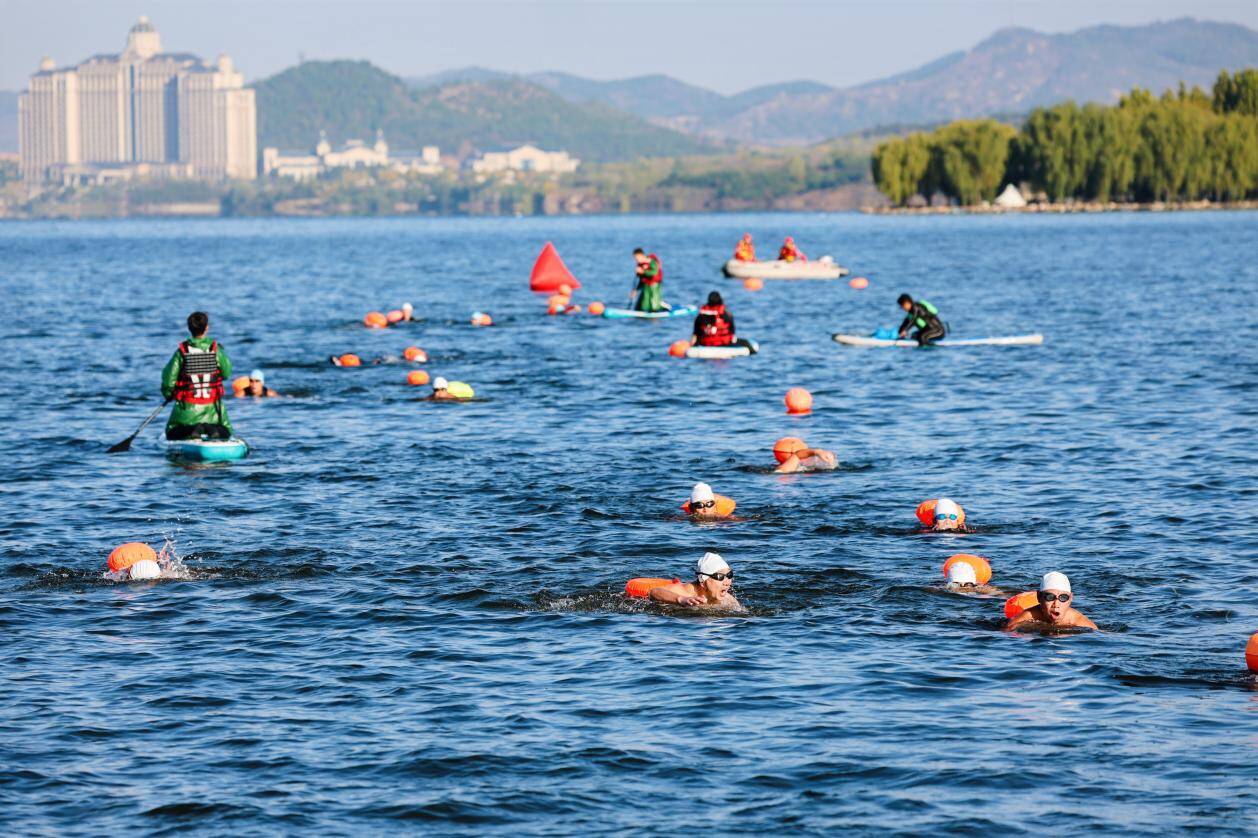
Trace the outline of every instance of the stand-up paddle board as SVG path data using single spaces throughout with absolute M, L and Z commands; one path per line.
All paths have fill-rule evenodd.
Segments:
M 746 345 L 710 346 L 690 346 L 685 353 L 685 357 L 703 359 L 726 359 L 751 355 L 758 353 L 758 344 L 749 340 Z
M 605 308 L 602 317 L 612 319 L 634 318 L 649 319 L 660 319 L 674 317 L 695 316 L 698 312 L 698 308 L 694 306 L 683 306 L 664 311 L 652 312 L 644 312 L 631 309 Z
M 931 343 L 930 346 L 953 347 L 995 345 L 1002 346 L 1041 345 L 1044 339 L 1042 334 L 972 339 L 944 339 Z M 883 339 L 865 336 L 838 333 L 833 335 L 833 340 L 841 344 L 860 347 L 919 347 L 917 341 L 904 339 Z
M 167 455 L 173 459 L 196 462 L 218 462 L 240 460 L 248 454 L 250 448 L 242 438 L 233 437 L 226 440 L 189 439 L 185 440 L 161 440 Z

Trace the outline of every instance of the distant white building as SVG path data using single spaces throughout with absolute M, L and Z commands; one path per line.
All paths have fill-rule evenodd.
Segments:
M 994 204 L 999 207 L 1006 208 L 1019 208 L 1027 206 L 1027 202 L 1018 189 L 1014 184 L 1009 183 L 998 197 L 995 199 Z
M 377 132 L 376 142 L 370 146 L 357 139 L 348 140 L 339 150 L 334 150 L 323 134 L 311 154 L 284 154 L 278 148 L 268 147 L 263 150 L 263 174 L 302 180 L 311 180 L 333 169 L 346 168 L 385 168 L 403 173 L 436 174 L 441 171 L 439 147 L 426 145 L 418 155 L 390 158 L 388 145 L 381 132 Z
M 499 148 L 485 152 L 471 162 L 470 166 L 473 172 L 479 174 L 489 174 L 508 171 L 568 173 L 576 171 L 581 161 L 569 156 L 566 151 L 549 152 L 530 144 Z

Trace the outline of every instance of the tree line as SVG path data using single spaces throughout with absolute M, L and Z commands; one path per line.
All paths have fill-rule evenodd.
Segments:
M 1169 90 L 1159 98 L 1137 87 L 1113 106 L 1068 102 L 1032 111 L 1019 130 L 991 119 L 956 121 L 929 133 L 916 133 L 879 144 L 871 160 L 874 182 L 896 207 L 905 205 L 914 195 L 931 196 L 937 192 L 965 206 L 995 198 L 1004 183 L 1023 183 L 1055 202 L 1070 200 L 1103 201 L 1239 200 L 1258 197 L 1258 68 L 1220 73 L 1209 95 L 1198 87 Z

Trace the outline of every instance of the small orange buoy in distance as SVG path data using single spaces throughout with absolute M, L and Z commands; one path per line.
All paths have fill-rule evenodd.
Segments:
M 389 322 L 385 314 L 377 311 L 371 311 L 364 318 L 364 324 L 370 328 L 386 328 Z
M 403 311 L 399 309 L 400 310 L 392 310 L 387 313 L 386 318 L 388 323 L 391 324 L 401 322 L 405 316 Z
M 406 361 L 423 363 L 428 361 L 428 356 L 423 350 L 415 346 L 409 346 L 404 351 L 403 356 Z
M 785 396 L 785 402 L 787 409 L 787 413 L 799 415 L 810 413 L 812 406 L 812 397 L 809 391 L 801 387 L 792 387 L 787 392 Z
M 668 354 L 673 357 L 685 357 L 687 351 L 690 347 L 690 343 L 685 340 L 678 340 L 669 345 Z
M 749 291 L 755 291 L 762 290 L 764 286 L 763 279 L 752 277 L 744 280 L 743 285 L 744 288 Z
M 990 563 L 982 557 L 971 554 L 956 554 L 949 557 L 945 562 L 942 571 L 946 578 L 952 564 L 963 563 L 970 565 L 974 570 L 977 584 L 984 585 L 991 580 L 992 574 Z
M 603 303 L 597 301 L 589 304 L 588 311 L 591 315 L 600 316 L 604 313 L 605 307 Z
M 868 278 L 863 277 L 856 277 L 850 280 L 849 285 L 852 289 L 861 290 L 867 288 L 869 284 Z
M 355 354 L 351 353 L 347 353 L 340 356 L 340 365 L 344 367 L 356 367 L 361 366 L 361 358 Z
M 1004 606 L 1004 614 L 1008 619 L 1012 619 L 1027 610 L 1038 605 L 1038 591 L 1029 591 L 1015 595 L 1007 600 Z
M 783 463 L 793 454 L 807 447 L 803 439 L 792 437 L 784 437 L 775 442 L 773 450 L 774 455 L 779 464 Z
M 419 386 L 428 384 L 430 379 L 429 374 L 423 370 L 413 370 L 407 373 L 407 384 L 414 386 Z
M 1254 633 L 1250 638 L 1247 644 L 1245 654 L 1247 667 L 1251 672 L 1258 673 L 1258 633 Z
M 144 560 L 157 561 L 157 554 L 150 545 L 142 542 L 129 542 L 118 546 L 110 554 L 108 558 L 108 566 L 111 571 L 118 571 L 130 568 L 133 564 Z

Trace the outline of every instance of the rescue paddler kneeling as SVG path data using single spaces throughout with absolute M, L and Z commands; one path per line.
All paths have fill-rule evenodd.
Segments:
M 737 346 L 747 347 L 755 353 L 755 346 L 749 340 L 737 338 L 735 332 L 734 318 L 727 310 L 718 291 L 711 291 L 706 303 L 699 311 L 694 321 L 691 339 L 691 345 L 710 347 Z
M 742 610 L 742 606 L 730 592 L 733 582 L 734 572 L 721 556 L 708 551 L 697 563 L 695 583 L 675 582 L 653 588 L 649 592 L 650 599 L 657 602 L 695 608 L 718 608 Z
M 198 311 L 186 318 L 190 337 L 181 343 L 163 370 L 161 390 L 164 397 L 176 402 L 164 431 L 168 440 L 206 439 L 230 439 L 234 433 L 223 402 L 224 381 L 230 377 L 232 366 L 223 349 L 208 336 L 209 322 L 207 313 Z
M 922 347 L 945 336 L 946 328 L 940 318 L 938 309 L 926 300 L 914 300 L 908 293 L 900 295 L 897 301 L 898 305 L 907 313 L 898 330 L 898 336 L 901 340 L 907 337 L 911 329 L 916 328 L 912 338 Z

